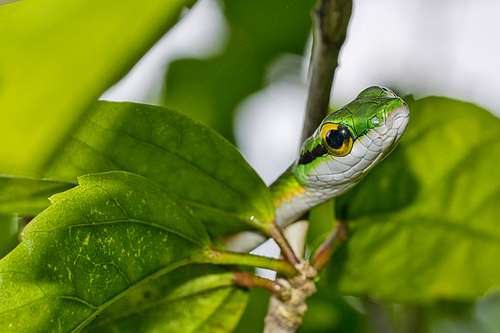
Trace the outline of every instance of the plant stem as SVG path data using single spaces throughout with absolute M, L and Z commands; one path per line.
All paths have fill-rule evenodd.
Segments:
M 339 220 L 332 231 L 328 237 L 317 250 L 311 262 L 311 264 L 319 273 L 324 270 L 329 261 L 331 256 L 340 245 L 346 240 L 347 236 L 347 227 L 345 223 Z
M 281 300 L 276 297 L 272 296 L 270 300 L 268 312 L 265 321 L 265 326 L 264 333 L 291 333 L 296 331 L 300 326 L 302 322 L 302 318 L 307 309 L 306 299 L 316 292 L 316 288 L 313 279 L 316 275 L 315 270 L 311 268 L 305 260 L 302 264 L 301 274 L 286 281 L 281 282 L 286 285 L 290 285 L 289 293 L 290 297 L 288 300 Z
M 249 288 L 257 287 L 266 289 L 270 291 L 279 299 L 283 301 L 289 299 L 290 295 L 288 294 L 286 289 L 282 285 L 277 282 L 261 277 L 255 275 L 247 272 L 238 271 L 233 273 L 233 277 L 232 282 L 236 285 Z
M 263 268 L 273 270 L 287 277 L 295 276 L 298 272 L 292 264 L 284 260 L 264 257 L 243 253 L 237 253 L 219 250 L 210 247 L 209 249 L 203 258 L 201 258 L 200 262 L 221 265 L 239 265 Z
M 294 252 L 290 245 L 284 236 L 281 229 L 273 222 L 269 229 L 269 234 L 275 241 L 280 248 L 282 256 L 290 263 L 296 267 L 300 262 Z

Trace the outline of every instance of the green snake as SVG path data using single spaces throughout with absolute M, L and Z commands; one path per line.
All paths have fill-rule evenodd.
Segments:
M 338 110 L 328 115 L 312 135 L 304 142 L 299 155 L 293 163 L 270 187 L 273 194 L 275 209 L 275 219 L 278 226 L 282 228 L 294 221 L 311 208 L 335 197 L 339 196 L 357 184 L 367 173 L 393 150 L 402 136 L 407 126 L 409 119 L 409 110 L 405 102 L 388 89 L 380 86 L 372 86 L 362 91 L 355 99 Z
M 277 226 L 283 228 L 295 221 L 310 209 L 328 200 L 339 196 L 355 186 L 371 169 L 392 152 L 405 131 L 409 120 L 409 109 L 405 102 L 390 90 L 384 87 L 372 86 L 364 90 L 352 101 L 326 117 L 312 135 L 304 142 L 297 158 L 292 164 L 270 187 L 273 196 L 275 209 L 275 219 Z M 256 238 L 253 240 L 247 239 L 245 246 L 228 246 L 236 250 L 247 250 L 261 243 L 263 239 Z M 232 245 L 239 243 L 241 238 L 232 240 Z

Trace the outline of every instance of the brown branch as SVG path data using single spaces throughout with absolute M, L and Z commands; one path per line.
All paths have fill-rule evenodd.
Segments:
M 233 278 L 232 283 L 240 287 L 251 288 L 257 287 L 261 288 L 266 289 L 273 293 L 273 295 L 282 301 L 287 301 L 290 297 L 288 290 L 281 285 L 277 282 L 249 273 L 241 271 L 236 271 Z
M 299 268 L 301 274 L 291 279 L 281 281 L 282 286 L 289 283 L 289 290 L 290 300 L 283 301 L 272 295 L 269 305 L 268 315 L 265 320 L 265 333 L 293 333 L 299 328 L 302 323 L 302 318 L 307 309 L 306 299 L 316 292 L 316 288 L 313 280 L 317 275 L 316 271 L 311 267 L 307 261 L 303 261 Z

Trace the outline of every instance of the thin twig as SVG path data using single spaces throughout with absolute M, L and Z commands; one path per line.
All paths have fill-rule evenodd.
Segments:
M 273 222 L 269 229 L 270 235 L 280 248 L 282 256 L 290 263 L 296 267 L 300 262 L 287 240 L 284 236 L 281 229 Z
M 324 270 L 327 265 L 329 261 L 331 256 L 340 245 L 346 241 L 347 235 L 347 226 L 343 221 L 338 221 L 334 228 L 329 236 L 318 249 L 315 254 L 313 259 L 311 260 L 311 264 L 319 273 Z
M 289 300 L 290 296 L 287 289 L 277 282 L 249 273 L 241 271 L 236 271 L 234 273 L 232 282 L 236 285 L 243 287 L 250 288 L 257 287 L 266 289 L 272 292 L 274 296 L 283 301 Z
M 311 74 L 305 120 L 302 133 L 301 143 L 312 134 L 327 114 L 335 71 L 338 65 L 338 57 L 347 34 L 347 29 L 352 10 L 352 0 L 319 0 L 318 4 L 313 13 L 314 25 L 313 47 L 309 72 Z

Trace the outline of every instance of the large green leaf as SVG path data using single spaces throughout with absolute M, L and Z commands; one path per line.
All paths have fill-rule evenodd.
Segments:
M 343 264 L 342 273 L 330 271 L 330 283 L 340 278 L 340 290 L 350 294 L 370 294 L 386 300 L 397 302 L 430 302 L 440 299 L 454 299 L 469 300 L 480 296 L 491 287 L 500 283 L 500 267 L 497 263 L 500 256 L 500 167 L 500 120 L 481 108 L 471 104 L 438 97 L 431 97 L 415 101 L 407 97 L 411 113 L 409 128 L 400 145 L 387 159 L 373 170 L 356 188 L 337 199 L 337 216 L 348 220 L 355 228 L 349 239 L 344 253 L 347 259 Z
M 238 321 L 246 305 L 248 293 L 242 289 L 231 286 L 232 273 L 222 273 L 227 270 L 219 266 L 205 265 L 187 265 L 171 272 L 153 281 L 139 287 L 118 301 L 87 327 L 85 332 L 149 332 L 155 330 L 162 332 L 177 332 L 181 333 L 196 332 L 231 332 Z
M 210 240 L 202 224 L 195 219 L 183 203 L 154 183 L 140 176 L 123 172 L 88 175 L 80 178 L 78 187 L 51 198 L 52 205 L 33 220 L 24 230 L 24 241 L 13 251 L 0 261 L 0 332 L 45 332 L 52 331 L 65 332 L 83 327 L 125 294 L 159 276 L 202 256 L 210 244 Z
M 134 103 L 117 103 L 101 101 L 97 103 L 89 116 L 45 171 L 44 175 L 51 178 L 73 180 L 78 176 L 89 173 L 113 170 L 123 170 L 139 174 L 153 181 L 184 199 L 198 217 L 213 234 L 222 235 L 252 228 L 260 222 L 264 224 L 270 222 L 273 216 L 273 207 L 270 192 L 260 178 L 231 144 L 211 129 L 181 114 L 161 107 Z M 32 197 L 34 205 L 44 199 L 47 191 L 38 194 L 38 190 L 29 183 L 25 183 L 23 188 L 20 184 L 17 190 Z M 29 211 L 34 207 L 27 206 L 24 210 Z M 7 199 L 11 191 L 3 195 Z M 7 206 L 0 203 L 0 208 Z
M 182 112 L 208 125 L 230 140 L 233 140 L 232 126 L 234 109 L 245 97 L 262 88 L 264 81 L 264 75 L 271 62 L 284 53 L 302 54 L 311 29 L 311 9 L 316 1 L 312 0 L 299 1 L 279 0 L 257 1 L 224 0 L 224 11 L 231 30 L 230 41 L 222 54 L 216 57 L 204 60 L 192 59 L 179 60 L 170 65 L 167 75 L 166 86 L 165 105 Z
M 174 23 L 183 7 L 192 4 L 194 0 L 156 0 L 143 2 L 132 0 L 119 1 L 109 0 L 70 1 L 66 0 L 31 0 L 0 6 L 0 44 L 2 48 L 0 55 L 0 108 L 2 115 L 0 126 L 0 168 L 2 173 L 26 176 L 38 176 L 37 172 L 77 123 L 88 106 L 121 77 L 125 75 L 140 58 Z

